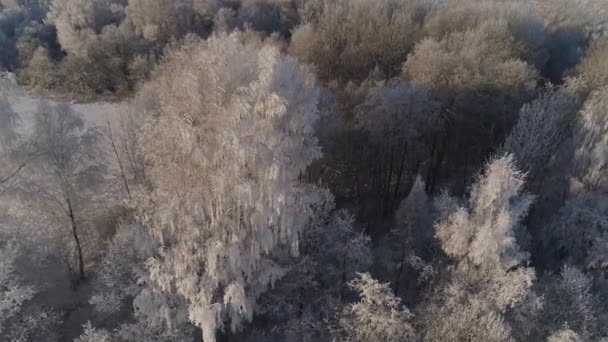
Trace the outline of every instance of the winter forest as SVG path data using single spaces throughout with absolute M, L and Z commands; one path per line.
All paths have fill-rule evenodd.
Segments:
M 505 342 L 509 341 L 608 342 L 608 0 L 0 0 L 0 342 L 129 342 L 133 341 L 252 342 Z

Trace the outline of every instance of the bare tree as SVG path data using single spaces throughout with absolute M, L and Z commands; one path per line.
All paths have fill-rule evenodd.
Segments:
M 61 103 L 53 105 L 42 101 L 36 113 L 32 143 L 39 156 L 36 163 L 36 169 L 32 181 L 34 193 L 37 199 L 44 202 L 45 206 L 61 225 L 65 225 L 70 229 L 78 259 L 78 275 L 80 280 L 85 280 L 85 264 L 83 252 L 81 235 L 84 223 L 86 219 L 85 212 L 87 205 L 91 200 L 87 200 L 87 196 L 94 197 L 93 191 L 100 182 L 101 173 L 103 169 L 100 162 L 103 158 L 99 151 L 94 149 L 98 139 L 98 134 L 95 129 L 86 128 L 83 119 L 66 104 Z

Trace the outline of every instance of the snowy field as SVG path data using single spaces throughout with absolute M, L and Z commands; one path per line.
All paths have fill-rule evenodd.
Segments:
M 107 119 L 113 122 L 112 118 L 115 116 L 120 104 L 116 103 L 99 102 L 93 103 L 72 103 L 71 106 L 75 111 L 81 114 L 87 124 L 91 127 L 105 125 Z M 38 105 L 43 99 L 32 96 L 25 94 L 11 96 L 10 101 L 13 110 L 19 115 L 21 121 L 19 124 L 18 131 L 23 134 L 31 131 L 34 116 Z M 59 100 L 45 99 L 43 100 L 52 103 L 57 103 Z

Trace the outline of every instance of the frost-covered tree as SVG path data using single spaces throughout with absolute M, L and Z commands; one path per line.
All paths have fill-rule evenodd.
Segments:
M 521 96 L 534 87 L 537 76 L 536 70 L 525 61 L 518 58 L 516 51 L 517 44 L 509 30 L 508 23 L 502 20 L 492 23 L 483 23 L 473 30 L 460 32 L 456 31 L 439 40 L 432 38 L 425 39 L 418 43 L 414 51 L 403 66 L 403 78 L 424 84 L 443 92 L 460 92 L 473 89 L 489 91 L 493 88 L 502 89 L 509 92 L 504 95 L 511 97 Z
M 238 21 L 242 27 L 250 27 L 257 31 L 269 34 L 277 32 L 284 36 L 288 36 L 299 21 L 297 1 L 287 0 L 242 0 L 242 4 L 238 11 Z
M 580 336 L 580 341 L 594 341 L 606 336 L 607 330 L 601 323 L 599 314 L 600 306 L 600 299 L 593 290 L 593 280 L 591 276 L 584 273 L 574 267 L 566 266 L 561 271 L 559 276 L 551 276 L 544 280 L 543 286 L 545 301 L 542 313 L 542 320 L 537 327 L 547 334 L 557 331 L 565 325 Z
M 338 1 L 324 1 L 318 8 L 320 13 L 310 22 L 298 27 L 293 33 L 290 50 L 302 62 L 316 65 L 320 78 L 326 80 L 364 80 L 377 66 L 385 77 L 398 75 L 400 66 L 413 47 L 417 33 L 429 6 L 422 1 L 397 1 L 385 0 L 377 1 L 355 0 L 342 0 Z
M 488 22 L 499 21 L 506 22 L 510 38 L 518 43 L 501 42 L 520 58 L 541 70 L 548 61 L 549 55 L 548 46 L 550 46 L 550 35 L 541 19 L 534 10 L 532 5 L 526 2 L 520 2 L 516 4 L 495 0 L 470 0 L 455 2 L 440 2 L 433 10 L 424 23 L 423 33 L 435 39 L 441 39 L 452 33 L 471 31 Z
M 549 342 L 583 342 L 583 340 L 577 333 L 572 330 L 566 325 L 566 326 L 550 335 L 547 340 Z
M 573 192 L 560 209 L 541 228 L 541 234 L 544 238 L 540 244 L 543 250 L 542 254 L 548 267 L 559 268 L 564 263 L 577 266 L 582 269 L 604 269 L 608 263 L 608 256 L 605 252 L 605 240 L 608 236 L 608 204 L 603 199 L 606 193 L 600 192 L 583 191 Z
M 535 279 L 535 270 L 526 266 L 528 256 L 519 245 L 517 239 L 522 233 L 521 221 L 525 215 L 532 200 L 531 196 L 522 191 L 524 175 L 516 170 L 512 155 L 489 161 L 480 177 L 471 190 L 468 207 L 441 206 L 454 210 L 449 214 L 440 214 L 443 219 L 436 224 L 436 235 L 444 252 L 455 261 L 453 268 L 449 268 L 445 286 L 431 302 L 426 313 L 426 339 L 433 341 L 449 341 L 467 339 L 493 341 L 509 341 L 517 337 L 524 338 L 531 332 L 531 316 L 540 304 L 531 288 Z
M 73 341 L 76 342 L 111 342 L 112 340 L 110 333 L 108 331 L 101 329 L 95 329 L 92 325 L 90 321 L 83 325 L 84 330 L 82 334 L 78 338 Z
M 582 77 L 591 89 L 595 89 L 608 86 L 608 69 L 603 62 L 608 54 L 608 41 L 605 39 L 597 39 L 588 50 L 585 56 L 577 66 L 576 69 L 576 74 Z
M 62 91 L 72 94 L 92 95 L 107 92 L 123 95 L 127 93 L 133 85 L 128 82 L 128 66 L 138 53 L 147 53 L 151 48 L 134 30 L 133 23 L 126 19 L 127 11 L 124 5 L 119 2 L 108 0 L 83 1 L 79 0 L 53 0 L 46 22 L 57 29 L 57 39 L 66 55 L 57 54 L 59 81 L 57 85 Z
M 349 298 L 348 282 L 356 277 L 356 273 L 366 271 L 371 264 L 371 242 L 369 237 L 355 230 L 353 216 L 344 210 L 336 210 L 334 200 L 328 190 L 320 192 L 324 197 L 313 206 L 314 215 L 309 227 L 304 230 L 301 240 L 300 255 L 293 261 L 284 277 L 275 284 L 274 288 L 259 299 L 256 313 L 262 321 L 270 320 L 274 326 L 272 330 L 263 334 L 265 341 L 272 338 L 290 341 L 326 341 L 330 338 L 327 320 L 333 315 L 335 308 Z M 250 332 L 243 335 L 255 341 L 255 335 Z
M 176 339 L 185 340 L 186 336 L 191 335 L 191 327 L 188 323 L 186 303 L 180 297 L 167 293 L 161 293 L 154 290 L 151 286 L 150 277 L 145 265 L 147 260 L 155 255 L 158 248 L 158 243 L 149 233 L 146 228 L 138 224 L 120 224 L 116 233 L 108 245 L 104 255 L 96 271 L 95 286 L 95 293 L 89 301 L 106 324 L 117 326 L 112 335 L 114 340 L 127 341 L 141 340 L 154 341 L 160 341 Z
M 370 250 L 370 238 L 363 234 L 354 231 L 354 217 L 345 211 L 339 211 L 335 215 L 331 224 L 323 228 L 326 231 L 322 233 L 323 240 L 319 241 L 320 247 L 323 251 L 322 256 L 319 261 L 319 266 L 328 264 L 331 274 L 325 273 L 323 278 L 326 278 L 324 283 L 329 284 L 340 278 L 336 285 L 343 297 L 347 280 L 353 278 L 356 272 L 368 268 L 371 263 Z
M 430 201 L 425 191 L 425 185 L 420 176 L 418 176 L 415 181 L 408 195 L 400 204 L 395 214 L 395 225 L 389 235 L 389 243 L 392 262 L 394 264 L 392 281 L 393 281 L 395 292 L 398 296 L 401 292 L 402 279 L 413 258 L 419 257 L 427 252 L 430 246 L 433 236 Z
M 20 285 L 15 273 L 15 263 L 18 253 L 18 245 L 10 241 L 5 245 L 0 248 L 0 254 L 2 257 L 2 263 L 0 266 L 0 333 L 7 335 L 10 334 L 5 326 L 8 324 L 9 320 L 19 313 L 24 302 L 32 299 L 35 291 L 31 286 Z
M 396 228 L 395 235 L 402 237 L 401 240 L 406 240 L 412 238 L 416 240 L 419 239 L 423 241 L 428 237 L 429 233 L 432 234 L 432 230 L 427 228 L 430 224 L 430 202 L 425 190 L 425 185 L 422 179 L 418 175 L 408 195 L 400 204 L 395 214 L 395 218 Z M 408 242 L 414 247 L 420 247 L 418 242 Z
M 96 273 L 99 283 L 97 292 L 90 301 L 100 313 L 111 315 L 118 313 L 123 305 L 142 291 L 142 286 L 145 282 L 147 277 L 145 266 L 145 261 L 154 255 L 157 243 L 142 226 L 135 224 L 120 226 L 107 248 Z
M 137 194 L 146 184 L 145 170 L 146 168 L 146 162 L 142 152 L 138 135 L 144 122 L 145 110 L 137 97 L 118 106 L 112 107 L 108 106 L 108 111 L 112 112 L 106 119 L 104 130 L 102 130 L 107 150 L 111 156 L 116 182 L 122 187 L 129 200 L 132 200 Z
M 401 300 L 393 294 L 389 284 L 382 284 L 372 278 L 369 273 L 359 273 L 356 279 L 349 282 L 351 289 L 359 293 L 360 301 L 345 306 L 339 316 L 339 327 L 337 331 L 342 341 L 362 342 L 399 341 L 416 341 L 416 333 L 411 321 L 413 315 L 401 304 Z
M 527 255 L 519 246 L 516 239 L 522 228 L 520 222 L 527 212 L 529 206 L 532 202 L 532 196 L 522 191 L 524 183 L 524 175 L 515 168 L 514 158 L 509 155 L 489 162 L 484 170 L 483 174 L 472 188 L 470 193 L 469 208 L 460 208 L 445 220 L 436 226 L 436 235 L 442 245 L 442 249 L 449 255 L 469 263 L 483 267 L 494 268 L 498 267 L 505 270 L 518 266 L 525 262 Z
M 29 60 L 22 74 L 22 80 L 29 88 L 42 90 L 55 88 L 58 79 L 56 66 L 50 58 L 48 50 L 43 47 L 38 47 Z
M 125 222 L 118 225 L 116 233 L 108 244 L 91 280 L 94 290 L 89 302 L 95 309 L 95 317 L 101 322 L 106 329 L 111 328 L 108 334 L 112 341 L 132 341 L 141 340 L 152 341 L 189 340 L 192 335 L 192 326 L 188 323 L 187 306 L 182 297 L 169 293 L 161 293 L 152 287 L 148 270 L 146 268 L 146 261 L 155 255 L 159 247 L 157 241 L 150 235 L 148 230 L 140 224 Z
M 118 151 L 117 158 L 121 159 L 125 169 L 127 180 L 136 187 L 146 184 L 145 170 L 146 166 L 145 159 L 143 155 L 138 137 L 142 125 L 144 120 L 141 114 L 146 114 L 140 112 L 141 105 L 136 98 L 132 102 L 122 106 L 117 109 L 117 127 L 115 131 L 115 144 Z
M 78 276 L 81 281 L 85 276 L 85 259 L 82 244 L 82 239 L 86 231 L 90 205 L 94 203 L 96 194 L 94 190 L 101 182 L 101 177 L 103 173 L 103 155 L 95 150 L 98 135 L 94 129 L 87 128 L 81 115 L 75 112 L 69 105 L 64 103 L 52 104 L 45 102 L 40 102 L 35 114 L 33 132 L 30 143 L 37 156 L 32 176 L 30 194 L 57 220 L 56 224 L 65 227 L 70 233 L 77 260 Z
M 583 0 L 574 2 L 566 0 L 557 0 L 550 2 L 537 2 L 533 3 L 536 12 L 542 19 L 547 29 L 551 34 L 551 38 L 547 47 L 550 52 L 550 59 L 547 64 L 548 74 L 555 80 L 562 76 L 569 68 L 576 67 L 588 52 L 588 47 L 594 37 L 605 35 L 606 29 L 605 19 L 608 12 L 607 3 L 590 0 Z M 597 76 L 601 77 L 601 72 Z
M 101 31 L 103 27 L 116 21 L 117 19 L 112 9 L 110 0 L 52 0 L 46 21 L 56 27 L 58 40 L 63 50 L 72 55 L 80 57 L 86 57 L 91 44 L 97 43 L 97 36 Z
M 32 270 L 22 263 L 28 258 L 36 259 L 35 255 L 23 255 L 27 250 L 24 245 L 12 239 L 0 243 L 0 290 L 0 335 L 9 341 L 22 342 L 36 340 L 57 341 L 56 325 L 58 321 L 58 316 L 47 308 L 35 303 L 34 298 L 41 289 L 28 282 L 24 277 L 29 277 L 25 272 Z
M 574 168 L 573 172 L 575 177 L 585 184 L 586 188 L 592 190 L 600 190 L 604 191 L 608 190 L 608 178 L 607 178 L 608 166 L 608 87 L 604 87 L 599 90 L 591 94 L 585 103 L 577 118 L 574 134 L 574 142 L 576 147 Z
M 127 10 L 128 18 L 133 24 L 136 33 L 153 42 L 166 42 L 171 38 L 179 38 L 190 32 L 194 31 L 196 23 L 202 19 L 196 17 L 199 15 L 195 10 L 195 1 L 187 0 L 170 1 L 158 0 L 129 0 Z M 203 6 L 199 6 L 199 9 L 203 10 Z M 198 1 L 199 4 L 204 1 Z
M 513 127 L 502 148 L 502 152 L 513 154 L 520 168 L 528 174 L 529 181 L 536 182 L 539 177 L 546 177 L 546 166 L 552 156 L 556 153 L 563 142 L 569 138 L 572 126 L 581 103 L 581 97 L 578 93 L 575 85 L 567 84 L 559 88 L 548 90 L 530 103 L 526 104 L 521 108 L 517 124 Z
M 321 155 L 313 134 L 313 126 L 318 118 L 316 105 L 318 93 L 311 73 L 291 58 L 282 56 L 276 48 L 264 47 L 258 50 L 249 45 L 240 43 L 237 34 L 213 37 L 204 42 L 194 38 L 186 42 L 183 47 L 171 53 L 153 81 L 143 90 L 156 104 L 143 135 L 144 150 L 151 164 L 149 178 L 154 190 L 145 212 L 145 222 L 152 230 L 162 246 L 159 256 L 150 263 L 151 278 L 160 288 L 183 296 L 189 304 L 189 319 L 202 329 L 205 342 L 214 341 L 216 333 L 228 319 L 232 331 L 238 330 L 244 322 L 251 320 L 256 298 L 285 273 L 273 259 L 288 254 L 297 255 L 301 231 L 310 219 L 310 205 L 318 199 L 317 192 L 299 182 L 299 176 L 310 163 Z

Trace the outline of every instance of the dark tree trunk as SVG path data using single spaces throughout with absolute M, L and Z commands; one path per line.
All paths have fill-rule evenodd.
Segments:
M 400 163 L 396 181 L 395 189 L 393 195 L 392 205 L 391 207 L 394 211 L 399 194 L 401 181 L 403 173 L 407 151 L 407 142 L 405 141 L 403 145 L 403 146 Z
M 70 200 L 68 199 L 67 203 L 68 207 L 68 215 L 70 219 L 72 232 L 77 251 L 78 257 L 79 279 L 81 281 L 85 279 L 84 262 L 82 249 L 80 241 L 78 234 L 76 221 L 72 205 Z
M 447 132 L 443 137 L 440 145 L 437 151 L 437 155 L 435 159 L 434 165 L 430 171 L 430 177 L 429 182 L 427 185 L 429 193 L 434 193 L 438 177 L 441 170 L 441 165 L 443 164 L 443 160 L 445 156 L 445 153 L 447 149 L 447 143 L 449 140 L 449 135 Z
M 405 246 L 401 246 L 403 247 L 403 251 L 400 264 L 395 275 L 395 282 L 394 280 L 395 285 L 394 292 L 395 296 L 399 296 L 400 288 L 401 285 L 400 282 L 404 268 L 405 261 L 406 255 L 406 250 Z
M 123 182 L 124 185 L 129 198 L 130 199 L 132 199 L 131 193 L 123 164 L 115 144 L 113 135 L 112 130 L 109 123 L 108 124 L 108 129 L 110 141 L 111 145 L 117 161 Z
M 390 153 L 388 169 L 388 173 L 386 185 L 384 204 L 384 214 L 386 218 L 390 213 L 390 204 L 391 186 L 393 173 L 394 155 L 394 149 L 392 146 L 390 149 Z

